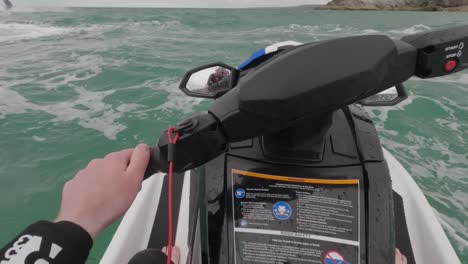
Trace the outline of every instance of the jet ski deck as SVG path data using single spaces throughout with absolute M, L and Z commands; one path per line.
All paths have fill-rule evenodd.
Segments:
M 460 263 L 457 256 L 426 198 L 410 175 L 391 153 L 384 149 L 384 154 L 390 170 L 393 191 L 401 196 L 405 213 L 403 217 L 406 221 L 411 247 L 416 263 Z M 144 182 L 143 187 L 130 209 L 124 217 L 100 263 L 104 264 L 111 263 L 127 263 L 138 252 L 147 248 L 150 240 L 151 232 L 154 228 L 159 229 L 164 236 L 156 238 L 165 243 L 164 219 L 161 223 L 156 222 L 155 218 L 158 212 L 165 213 L 162 204 L 165 199 L 161 199 L 166 193 L 163 187 L 167 177 L 161 172 Z M 175 187 L 177 195 L 173 198 L 182 201 L 178 210 L 177 226 L 175 234 L 175 244 L 181 251 L 181 263 L 186 263 L 191 259 L 193 263 L 201 263 L 201 254 L 193 254 L 199 251 L 189 248 L 188 234 L 189 216 L 188 204 L 191 193 L 190 185 L 191 179 L 190 171 L 178 176 L 184 179 Z M 412 255 L 399 248 L 406 257 Z

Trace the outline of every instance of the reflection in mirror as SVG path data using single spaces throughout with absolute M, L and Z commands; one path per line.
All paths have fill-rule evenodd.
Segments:
M 186 88 L 191 92 L 196 93 L 202 95 L 209 95 L 216 94 L 217 92 L 226 90 L 230 88 L 232 73 L 232 71 L 221 66 L 214 66 L 209 68 L 201 70 L 192 74 L 189 79 L 187 83 Z
M 396 87 L 391 87 L 393 88 L 390 88 L 377 94 L 371 96 L 362 100 L 361 99 L 361 103 L 366 104 L 370 104 L 381 103 L 390 102 L 394 100 L 398 97 L 398 93 Z

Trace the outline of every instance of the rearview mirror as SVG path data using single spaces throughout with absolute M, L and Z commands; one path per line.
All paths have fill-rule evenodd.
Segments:
M 404 100 L 408 97 L 403 85 L 404 84 L 400 84 L 388 89 L 364 99 L 358 102 L 364 106 L 392 106 L 397 104 Z
M 214 63 L 192 69 L 186 73 L 179 87 L 184 93 L 192 97 L 211 98 L 218 98 L 234 87 L 237 82 L 238 74 L 238 70 L 230 66 L 223 63 Z

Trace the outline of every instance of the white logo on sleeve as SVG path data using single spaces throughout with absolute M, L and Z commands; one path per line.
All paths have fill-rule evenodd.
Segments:
M 5 260 L 0 262 L 0 264 L 24 264 L 26 260 L 32 253 L 39 252 L 41 245 L 42 241 L 42 237 L 38 236 L 24 235 L 15 242 L 11 248 L 6 251 L 4 256 Z M 46 256 L 41 256 L 32 263 L 37 264 L 49 264 L 51 260 L 55 259 L 57 255 L 61 252 L 62 248 L 56 244 L 52 243 L 50 251 Z

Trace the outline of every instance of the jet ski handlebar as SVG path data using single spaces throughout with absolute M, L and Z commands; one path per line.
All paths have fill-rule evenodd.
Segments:
M 283 54 L 279 54 L 242 76 L 234 83 L 238 84 L 215 101 L 207 113 L 197 115 L 178 124 L 180 136 L 174 158 L 174 171 L 180 172 L 200 166 L 224 152 L 228 143 L 240 141 L 287 128 L 294 124 L 303 120 L 320 119 L 341 108 L 383 91 L 407 80 L 413 76 L 424 78 L 431 78 L 451 74 L 468 68 L 468 47 L 468 25 L 411 35 L 404 37 L 400 40 L 394 40 L 384 35 L 371 35 L 347 37 L 301 45 Z M 167 171 L 168 141 L 164 132 L 153 152 L 147 176 L 157 171 Z

